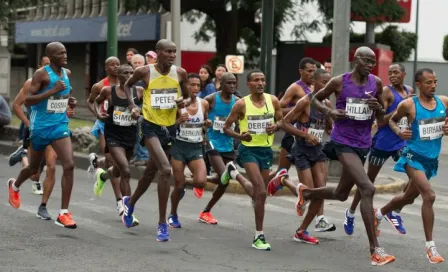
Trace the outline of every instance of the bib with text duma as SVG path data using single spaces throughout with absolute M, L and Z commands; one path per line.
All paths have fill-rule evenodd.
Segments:
M 114 106 L 113 115 L 113 124 L 120 126 L 126 127 L 136 125 L 138 121 L 133 118 L 131 113 L 127 107 Z
M 154 89 L 150 90 L 151 92 L 151 107 L 154 109 L 172 109 L 176 108 L 176 104 L 175 100 L 177 99 L 178 90 L 173 88 L 174 89 Z
M 47 113 L 65 113 L 67 109 L 68 103 L 68 95 L 53 95 L 48 98 L 47 107 Z
M 224 125 L 227 119 L 227 117 L 219 116 L 215 116 L 213 123 L 213 130 L 218 131 L 221 133 L 224 133 L 224 130 L 223 132 Z M 235 128 L 235 124 L 233 123 L 231 127 L 232 130 L 236 129 Z
M 400 128 L 400 131 L 405 131 L 403 130 L 409 129 L 408 121 L 407 117 L 404 117 L 400 119 L 398 123 L 398 127 Z
M 179 128 L 178 139 L 189 142 L 194 143 L 199 143 L 203 141 L 203 136 L 202 138 L 203 130 L 203 122 L 199 122 L 201 123 L 187 123 L 181 124 Z
M 310 124 L 310 127 L 308 129 L 308 133 L 313 136 L 317 138 L 319 142 L 320 143 L 321 143 L 323 139 L 324 129 L 321 127 L 315 126 L 314 124 Z
M 369 107 L 367 103 L 367 99 L 357 98 L 352 98 L 348 97 L 346 100 L 346 114 L 348 118 L 356 120 L 367 120 L 371 119 L 372 115 L 372 111 Z
M 267 134 L 266 129 L 266 127 L 270 124 L 274 123 L 274 115 L 272 114 L 265 114 L 263 115 L 251 115 L 247 116 L 247 120 L 248 132 L 251 134 Z
M 445 117 L 438 117 L 436 118 L 432 118 L 420 120 L 418 122 L 420 138 L 421 141 L 425 141 L 434 140 L 439 138 L 443 136 L 443 127 L 445 123 Z

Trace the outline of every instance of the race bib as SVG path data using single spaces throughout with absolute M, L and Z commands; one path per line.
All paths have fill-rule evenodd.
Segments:
M 136 125 L 138 121 L 133 118 L 131 113 L 127 107 L 114 106 L 113 117 L 113 124 L 120 126 L 126 127 Z
M 444 126 L 445 122 L 445 117 L 436 117 L 438 118 L 433 118 L 420 120 L 418 121 L 419 127 L 420 140 L 425 141 L 427 141 L 437 139 L 442 137 L 443 135 L 443 131 L 442 127 Z
M 321 143 L 323 139 L 324 129 L 318 129 L 310 127 L 309 129 L 308 127 L 308 133 L 313 136 L 317 138 L 319 142 L 320 143 Z
M 367 99 L 355 98 L 347 98 L 346 101 L 346 114 L 348 118 L 356 120 L 370 120 L 372 116 L 372 111 L 369 107 L 367 103 Z
M 176 89 L 152 89 L 151 92 L 151 107 L 154 109 L 172 109 L 176 108 L 176 104 L 175 100 L 177 99 L 178 95 L 178 90 Z
M 48 98 L 47 107 L 47 113 L 65 113 L 67 109 L 68 103 L 68 95 L 53 95 Z
M 400 131 L 403 131 L 409 128 L 408 121 L 407 117 L 404 117 L 400 119 L 398 123 L 398 127 L 400 128 Z
M 203 124 L 202 122 L 200 123 L 185 123 L 180 125 L 179 129 L 178 138 L 181 140 L 189 142 L 198 143 L 203 141 L 203 136 L 202 138 L 203 130 Z
M 265 114 L 263 115 L 253 115 L 247 116 L 248 126 L 248 133 L 253 134 L 267 134 L 266 129 L 266 127 L 270 124 L 274 123 L 274 115 L 272 114 Z
M 109 104 L 109 100 L 104 100 L 103 103 L 103 109 L 106 113 L 107 112 Z
M 224 133 L 223 129 L 227 118 L 222 116 L 215 116 L 213 123 L 213 130 L 218 131 L 221 133 Z M 236 129 L 235 128 L 235 124 L 233 123 L 231 127 L 232 130 Z

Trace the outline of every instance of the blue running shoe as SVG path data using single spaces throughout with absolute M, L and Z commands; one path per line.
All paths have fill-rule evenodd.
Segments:
M 178 215 L 174 215 L 170 214 L 168 218 L 168 226 L 172 228 L 181 228 L 181 224 L 178 219 Z
M 123 201 L 124 211 L 122 217 L 122 221 L 124 225 L 128 228 L 132 227 L 134 226 L 133 221 L 134 223 L 133 210 L 134 212 L 134 207 L 130 206 L 129 203 L 130 198 L 129 196 L 125 196 L 124 198 L 123 196 Z
M 168 234 L 167 224 L 159 224 L 158 226 L 157 237 L 157 241 L 160 242 L 166 242 L 170 240 L 169 233 Z
M 347 235 L 352 235 L 354 231 L 354 217 L 349 217 L 348 215 L 349 209 L 346 209 L 345 215 L 344 228 L 345 231 Z
M 186 186 L 183 188 L 182 194 L 181 192 L 180 200 L 182 200 L 185 195 L 187 189 Z
M 401 234 L 406 234 L 406 231 L 402 223 L 403 223 L 402 219 L 399 213 L 388 212 L 385 216 L 387 220 L 388 221 L 389 221 L 394 228 L 395 230 Z

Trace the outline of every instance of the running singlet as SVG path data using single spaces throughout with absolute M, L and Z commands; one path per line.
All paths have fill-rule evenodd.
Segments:
M 232 138 L 224 133 L 223 128 L 227 118 L 230 113 L 232 108 L 236 101 L 236 98 L 232 93 L 230 103 L 224 103 L 221 98 L 221 92 L 215 93 L 215 102 L 213 108 L 210 110 L 208 115 L 210 120 L 212 121 L 212 127 L 207 129 L 207 136 L 209 141 L 213 147 L 213 149 L 219 152 L 233 152 L 233 138 Z M 235 124 L 232 124 L 232 130 L 236 129 L 235 128 Z
M 143 99 L 143 105 L 142 110 L 144 119 L 160 126 L 170 126 L 174 125 L 176 121 L 177 107 L 175 100 L 180 97 L 180 88 L 176 66 L 172 65 L 170 71 L 167 75 L 163 75 L 158 72 L 153 64 L 149 64 L 150 76 L 148 87 L 144 92 Z
M 244 119 L 240 120 L 240 133 L 247 132 L 251 133 L 252 139 L 250 142 L 242 141 L 241 142 L 244 146 L 255 147 L 271 147 L 273 143 L 274 138 L 274 134 L 270 135 L 267 134 L 266 129 L 267 126 L 274 123 L 275 112 L 270 94 L 264 94 L 265 100 L 265 105 L 261 108 L 257 108 L 252 102 L 249 94 L 243 98 L 245 103 L 246 109 L 246 113 Z
M 181 108 L 181 114 L 188 113 L 188 121 L 185 122 L 179 125 L 177 129 L 176 136 L 176 140 L 192 143 L 202 143 L 203 139 L 204 113 L 203 112 L 201 99 L 197 96 L 197 110 L 196 114 L 192 115 L 189 114 L 186 108 Z
M 334 127 L 330 136 L 333 141 L 338 143 L 357 148 L 370 148 L 372 140 L 371 131 L 374 118 L 373 117 L 373 111 L 368 108 L 367 99 L 371 97 L 368 94 L 375 98 L 377 88 L 376 85 L 376 80 L 374 75 L 369 74 L 366 84 L 361 86 L 357 85 L 350 79 L 352 73 L 347 73 L 343 75 L 342 90 L 336 101 L 336 109 L 341 109 L 346 111 L 346 118 L 342 120 L 336 120 L 334 123 Z
M 57 81 L 61 80 L 66 84 L 66 89 L 59 92 L 51 96 L 35 105 L 31 106 L 30 123 L 30 131 L 39 130 L 58 125 L 64 124 L 68 124 L 68 118 L 66 113 L 71 86 L 65 68 L 62 68 L 62 78 L 55 73 L 54 73 L 50 66 L 44 66 L 44 70 L 48 73 L 49 79 L 49 85 L 43 90 L 38 91 L 38 95 L 48 91 L 53 88 Z
M 108 105 L 109 101 L 108 100 L 104 100 L 100 106 L 100 109 L 102 113 L 106 113 L 108 109 Z M 107 77 L 102 80 L 103 83 L 103 87 L 107 87 L 110 86 L 109 78 Z
M 319 143 L 322 143 L 324 133 L 325 129 L 326 121 L 327 120 L 324 114 L 316 110 L 315 107 L 310 106 L 310 114 L 308 122 L 302 123 L 298 120 L 295 125 L 298 130 L 304 131 L 318 139 Z M 312 145 L 306 142 L 305 138 L 300 137 L 296 137 L 296 141 L 299 145 L 312 146 Z M 308 94 L 310 100 L 313 98 Z
M 434 110 L 429 110 L 423 107 L 420 103 L 418 97 L 413 97 L 416 114 L 411 126 L 412 135 L 411 139 L 407 141 L 407 148 L 416 153 L 428 158 L 437 158 L 441 150 L 441 144 L 443 133 L 442 127 L 445 125 L 446 109 L 443 103 L 438 96 L 433 96 L 436 100 L 436 106 Z
M 379 150 L 390 151 L 394 151 L 402 149 L 406 145 L 406 141 L 401 139 L 399 136 L 392 131 L 389 125 L 386 125 L 379 128 L 377 132 L 373 137 L 374 143 L 374 148 Z M 392 85 L 388 85 L 389 89 L 393 92 L 394 98 L 393 102 L 386 110 L 386 114 L 390 113 L 397 109 L 399 103 L 405 99 L 402 97 Z M 400 129 L 403 130 L 408 127 L 407 117 L 404 117 L 400 120 L 399 125 Z M 408 95 L 409 92 L 406 86 L 403 87 Z

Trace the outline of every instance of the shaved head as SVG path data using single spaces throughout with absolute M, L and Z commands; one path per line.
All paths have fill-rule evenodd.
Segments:
M 58 42 L 52 42 L 48 44 L 47 43 L 46 50 L 46 55 L 49 56 L 54 54 L 59 50 L 65 48 L 65 47 L 62 43 Z
M 371 48 L 364 46 L 360 47 L 355 51 L 354 57 L 369 57 L 374 56 L 375 58 L 375 54 L 374 52 Z
M 111 56 L 113 57 L 110 57 L 105 60 L 105 64 L 107 65 L 112 62 L 116 62 L 120 63 L 120 61 L 117 57 Z
M 223 72 L 221 79 L 221 83 L 225 83 L 226 82 L 230 79 L 236 79 L 234 75 L 233 74 L 229 72 L 225 72 L 224 74 Z
M 158 41 L 155 48 L 157 49 L 155 50 L 164 50 L 169 47 L 176 47 L 176 45 L 171 41 L 166 39 L 162 39 Z

